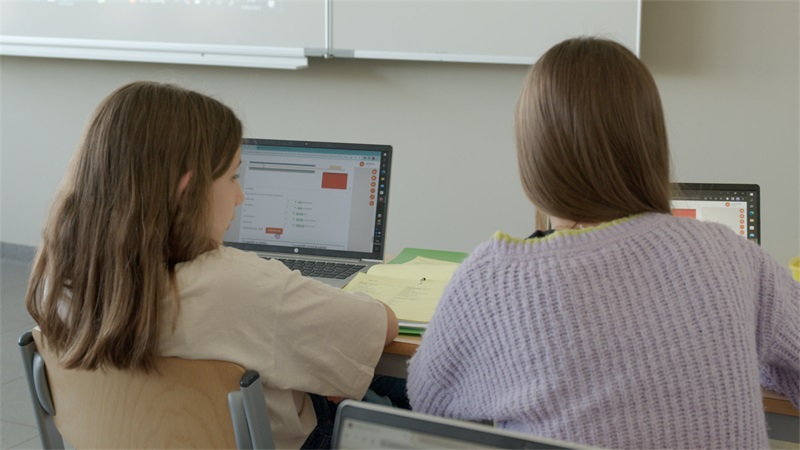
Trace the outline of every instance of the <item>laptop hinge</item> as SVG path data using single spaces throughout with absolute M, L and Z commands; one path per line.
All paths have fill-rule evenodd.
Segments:
M 271 259 L 296 259 L 316 261 L 338 262 L 343 263 L 356 263 L 363 262 L 363 260 L 356 258 L 335 257 L 331 256 L 324 256 L 304 254 L 285 254 L 265 252 L 257 252 L 259 256 Z

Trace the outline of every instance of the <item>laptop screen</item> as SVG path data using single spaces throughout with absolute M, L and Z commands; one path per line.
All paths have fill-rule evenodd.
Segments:
M 383 260 L 392 146 L 257 139 L 244 139 L 242 145 L 242 160 L 238 175 L 245 199 L 224 237 L 225 244 L 247 250 L 282 254 L 326 256 Z
M 496 449 L 500 448 L 515 449 L 591 449 L 587 446 L 503 430 L 487 425 L 438 417 L 370 403 L 347 400 L 338 407 L 334 426 L 333 441 L 333 449 Z
M 760 186 L 755 184 L 715 184 L 693 183 L 675 183 L 673 187 L 672 213 L 676 216 L 684 216 L 706 221 L 716 222 L 727 226 L 741 236 L 759 244 L 761 239 L 760 204 Z

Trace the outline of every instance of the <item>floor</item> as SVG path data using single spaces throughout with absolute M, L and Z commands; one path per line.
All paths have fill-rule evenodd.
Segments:
M 2 259 L 0 264 L 0 377 L 2 384 L 0 391 L 0 449 L 42 449 L 32 410 L 31 402 L 21 363 L 17 340 L 22 333 L 32 328 L 33 322 L 24 307 L 24 299 L 29 271 L 29 263 Z
M 17 340 L 22 333 L 32 328 L 33 322 L 24 307 L 24 297 L 29 273 L 30 263 L 6 259 L 0 259 L 0 330 L 0 377 L 2 384 L 0 391 L 0 450 L 17 449 L 42 449 L 38 435 L 20 357 Z M 797 439 L 791 439 L 792 442 L 770 440 L 772 449 L 800 449 Z

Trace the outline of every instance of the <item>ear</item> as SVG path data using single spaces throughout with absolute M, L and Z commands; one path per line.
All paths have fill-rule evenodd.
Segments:
M 182 195 L 184 191 L 185 191 L 192 176 L 192 171 L 189 171 L 183 175 L 179 181 L 178 189 L 177 194 L 178 192 L 178 199 L 182 198 Z

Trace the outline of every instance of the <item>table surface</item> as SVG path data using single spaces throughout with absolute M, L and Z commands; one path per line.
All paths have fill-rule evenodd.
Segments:
M 398 335 L 393 342 L 386 346 L 384 350 L 384 353 L 410 357 L 414 354 L 421 341 L 421 336 L 405 335 Z

